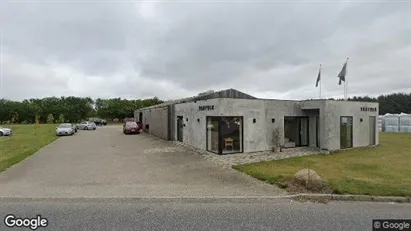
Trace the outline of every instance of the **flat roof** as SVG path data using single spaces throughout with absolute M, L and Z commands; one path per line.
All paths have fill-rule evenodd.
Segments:
M 136 111 L 156 108 L 169 106 L 170 105 L 183 103 L 196 101 L 215 98 L 234 98 L 241 99 L 257 99 L 257 98 L 248 94 L 242 92 L 238 90 L 231 88 L 227 89 L 218 91 L 209 91 L 201 93 L 195 96 L 174 100 L 170 100 L 160 104 L 138 109 Z
M 151 106 L 149 107 L 141 108 L 134 110 L 137 111 L 151 109 L 165 107 L 171 105 L 184 103 L 191 102 L 208 99 L 219 98 L 243 99 L 252 100 L 277 101 L 292 102 L 324 102 L 328 101 L 343 102 L 348 102 L 352 103 L 356 102 L 367 103 L 377 103 L 379 102 L 365 101 L 354 101 L 350 100 L 348 101 L 344 100 L 328 99 L 318 99 L 296 100 L 273 99 L 259 98 L 255 97 L 232 88 L 224 90 L 216 91 L 208 91 L 195 96 L 183 98 L 175 100 L 170 100 L 160 104 Z

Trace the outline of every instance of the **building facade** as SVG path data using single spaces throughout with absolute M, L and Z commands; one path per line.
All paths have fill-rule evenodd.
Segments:
M 176 140 L 198 148 L 219 154 L 266 151 L 280 145 L 285 148 L 308 146 L 330 151 L 349 148 L 379 145 L 378 126 L 378 103 L 344 101 L 326 100 L 309 100 L 303 101 L 259 99 L 237 91 L 233 89 L 225 90 L 238 93 L 210 94 L 201 98 L 195 97 L 181 101 L 160 105 L 156 107 L 142 109 L 135 111 L 135 118 L 145 124 L 147 132 L 167 140 Z
M 252 96 L 239 91 L 234 89 L 229 89 L 225 90 L 216 92 L 212 91 L 208 91 L 200 94 L 196 96 L 182 99 L 171 101 L 145 108 L 139 109 L 134 112 L 134 118 L 138 121 L 142 123 L 144 127 L 144 131 L 153 135 L 157 136 L 166 140 L 176 140 L 175 133 L 177 129 L 175 121 L 176 116 L 175 109 L 175 105 L 190 102 L 195 102 L 203 100 L 218 98 L 226 98 L 249 99 L 257 99 Z

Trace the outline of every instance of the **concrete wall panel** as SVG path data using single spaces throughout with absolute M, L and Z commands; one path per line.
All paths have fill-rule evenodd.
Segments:
M 329 150 L 336 150 L 340 149 L 340 116 L 353 116 L 353 147 L 360 147 L 369 146 L 370 137 L 369 132 L 369 116 L 374 116 L 378 119 L 379 108 L 378 103 L 365 102 L 335 101 L 326 101 L 326 106 L 324 111 L 326 131 L 325 132 L 325 147 Z M 376 145 L 380 144 L 379 143 L 378 122 L 375 126 Z M 376 111 L 361 110 L 363 108 L 376 108 Z

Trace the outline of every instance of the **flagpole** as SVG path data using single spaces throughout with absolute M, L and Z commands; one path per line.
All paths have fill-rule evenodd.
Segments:
M 346 81 L 344 81 L 344 100 L 348 100 L 346 98 Z
M 348 91 L 347 93 L 348 89 L 347 79 L 344 84 L 345 84 L 345 100 L 347 100 L 348 96 Z
M 321 93 L 321 89 L 322 85 L 321 81 L 322 82 L 320 79 L 320 82 L 319 95 L 320 100 L 322 98 Z
M 348 90 L 347 75 L 347 69 L 348 69 L 346 65 L 346 70 L 345 76 L 344 87 L 345 91 L 344 96 L 346 101 L 348 97 Z M 348 65 L 348 61 L 349 59 L 347 56 L 346 64 L 347 66 Z
M 322 86 L 322 77 L 321 76 L 320 81 L 319 85 L 320 83 L 319 90 L 319 98 L 321 99 L 322 98 L 321 93 L 322 88 L 321 90 Z M 321 71 L 322 67 L 321 69 L 322 65 L 320 63 L 320 73 Z

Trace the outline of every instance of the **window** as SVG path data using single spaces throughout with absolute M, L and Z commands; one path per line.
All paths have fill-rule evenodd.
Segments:
M 411 126 L 411 119 L 406 118 L 402 118 L 400 122 L 401 122 L 400 125 L 403 126 Z
M 341 117 L 340 118 L 340 149 L 352 148 L 353 146 L 353 117 L 343 116 Z
M 126 126 L 137 126 L 137 123 L 135 122 L 126 122 Z
M 226 154 L 243 152 L 243 117 L 207 117 L 207 150 L 219 154 Z
M 297 117 L 285 116 L 284 119 L 284 143 L 285 147 L 293 147 L 308 146 L 309 144 L 309 118 L 307 117 Z
M 399 124 L 399 119 L 397 118 L 386 118 L 385 121 L 385 125 L 392 126 L 398 126 Z
M 220 122 L 219 117 L 207 117 L 207 150 L 218 154 L 220 149 L 219 146 L 219 126 Z

